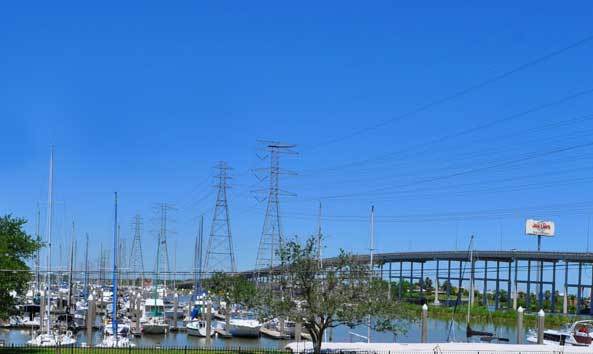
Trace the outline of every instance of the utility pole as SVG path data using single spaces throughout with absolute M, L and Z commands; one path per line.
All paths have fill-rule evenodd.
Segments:
M 263 142 L 265 145 L 270 161 L 270 167 L 266 169 L 269 174 L 269 183 L 266 212 L 261 236 L 259 244 L 255 268 L 257 272 L 268 270 L 270 276 L 273 268 L 280 263 L 279 257 L 277 253 L 281 247 L 283 242 L 283 234 L 281 221 L 280 204 L 280 195 L 291 195 L 280 189 L 280 174 L 295 174 L 289 171 L 285 171 L 280 168 L 280 156 L 283 154 L 294 155 L 297 153 L 292 150 L 296 145 L 288 144 L 277 142 Z M 260 282 L 260 277 L 258 273 L 256 279 Z
M 228 186 L 227 181 L 232 178 L 229 175 L 230 168 L 225 161 L 219 161 L 215 167 L 218 171 L 215 177 L 218 181 L 216 185 L 218 192 L 213 216 L 205 261 L 205 271 L 209 273 L 218 271 L 229 272 L 236 272 L 236 263 L 233 245 L 228 206 L 227 193 Z
M 143 286 L 144 280 L 144 269 L 142 247 L 141 239 L 142 227 L 142 219 L 140 215 L 136 213 L 133 223 L 134 235 L 132 243 L 129 263 L 130 273 L 132 277 L 138 277 L 141 281 L 140 286 Z

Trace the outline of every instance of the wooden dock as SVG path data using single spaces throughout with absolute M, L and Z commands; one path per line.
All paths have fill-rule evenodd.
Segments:
M 271 329 L 263 327 L 262 328 L 261 326 L 260 331 L 261 334 L 274 339 L 291 339 L 290 335 L 282 333 L 278 331 Z

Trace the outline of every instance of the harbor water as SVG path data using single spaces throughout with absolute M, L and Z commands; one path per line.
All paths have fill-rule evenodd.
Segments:
M 205 338 L 189 336 L 183 331 L 178 332 L 171 332 L 165 335 L 150 335 L 144 334 L 140 337 L 136 337 L 131 340 L 139 347 L 202 347 L 206 346 L 219 347 L 248 347 L 281 348 L 291 340 L 277 340 L 262 336 L 258 338 L 229 338 L 213 337 L 210 342 Z M 453 322 L 431 318 L 428 322 L 428 342 L 444 342 L 449 341 L 462 342 L 466 341 L 466 322 Z M 406 329 L 406 333 L 395 335 L 390 332 L 371 332 L 371 342 L 420 342 L 421 332 L 420 323 L 409 323 Z M 366 341 L 367 328 L 363 326 L 352 328 L 341 326 L 327 332 L 326 339 L 336 342 L 355 342 Z M 26 329 L 0 329 L 0 340 L 4 341 L 5 345 L 24 345 L 30 339 L 34 331 Z M 517 335 L 515 329 L 509 326 L 497 326 L 490 324 L 480 324 L 472 323 L 472 329 L 491 332 L 499 337 L 508 338 L 510 343 L 516 343 Z M 88 342 L 85 331 L 79 331 L 76 335 L 78 345 Z M 100 343 L 102 336 L 101 331 L 94 331 L 93 344 Z

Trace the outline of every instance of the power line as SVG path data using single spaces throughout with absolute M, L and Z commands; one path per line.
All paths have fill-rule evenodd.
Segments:
M 412 110 L 389 119 L 357 130 L 344 136 L 331 139 L 318 144 L 307 150 L 312 151 L 322 147 L 334 144 L 377 129 L 394 122 L 402 120 L 445 103 L 449 102 L 504 79 L 516 73 L 537 65 L 562 54 L 567 51 L 581 46 L 593 40 L 593 35 L 589 35 L 581 39 L 566 46 L 547 53 L 534 59 L 519 65 L 509 70 L 493 76 L 484 80 L 469 86 L 452 94 L 442 97 L 419 106 Z
M 336 195 L 327 195 L 317 199 L 336 199 L 355 196 L 368 195 L 376 193 L 383 193 L 389 189 L 405 187 L 413 185 L 422 184 L 451 178 L 474 173 L 523 162 L 538 158 L 587 147 L 592 146 L 593 142 L 588 142 L 586 143 L 578 144 L 565 147 L 552 149 L 541 153 L 537 152 L 530 153 L 523 157 L 504 161 L 495 162 L 488 165 L 464 170 L 444 175 L 436 176 L 428 178 L 418 181 L 397 186 L 393 186 L 378 188 L 364 192 L 338 194 Z

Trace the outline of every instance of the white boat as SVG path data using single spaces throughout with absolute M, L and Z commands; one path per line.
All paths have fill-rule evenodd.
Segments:
M 259 337 L 260 333 L 261 324 L 259 321 L 252 319 L 243 319 L 231 318 L 230 321 L 228 331 L 232 336 L 239 337 Z
M 153 298 L 149 299 L 146 299 L 144 303 L 142 316 L 140 320 L 143 333 L 154 334 L 163 334 L 168 332 L 169 326 L 164 317 L 164 303 L 162 299 L 158 298 Z
M 589 347 L 593 347 L 593 320 L 584 320 L 575 322 L 573 324 L 566 328 L 558 330 L 549 329 L 544 331 L 543 336 L 543 342 L 547 345 L 565 345 Z M 534 331 L 530 331 L 527 337 L 527 342 L 532 343 L 537 343 L 537 333 Z
M 129 348 L 137 346 L 132 342 L 131 342 L 129 338 L 121 335 L 116 336 L 110 335 L 106 335 L 103 339 L 101 343 L 97 345 L 98 347 L 109 348 Z
M 166 334 L 169 329 L 169 325 L 166 320 L 160 317 L 153 317 L 141 322 L 142 332 L 146 334 Z
M 281 331 L 282 327 L 281 322 L 278 318 L 275 318 L 264 324 L 264 328 L 265 327 L 269 329 L 274 330 L 283 334 L 290 335 L 288 336 L 294 337 L 295 333 L 295 328 L 296 324 L 294 321 L 288 320 L 284 320 L 284 326 L 283 331 Z
M 69 346 L 76 345 L 76 340 L 70 331 L 69 331 L 64 334 L 50 333 L 43 333 L 38 335 L 27 342 L 28 345 L 43 347 Z
M 206 322 L 205 320 L 195 320 L 190 322 L 186 325 L 187 333 L 188 335 L 202 337 L 207 337 Z M 214 328 L 211 328 L 211 331 L 210 336 L 214 336 Z
M 183 319 L 185 314 L 182 307 L 180 305 L 177 310 L 177 312 L 175 315 L 174 307 L 170 307 L 165 310 L 165 317 L 171 319 Z
M 131 327 L 130 323 L 122 322 L 118 321 L 118 327 L 117 329 L 118 335 L 122 336 L 126 336 L 130 333 L 131 329 Z M 112 336 L 113 334 L 113 326 L 112 322 L 106 322 L 104 326 L 104 335 L 108 336 Z

